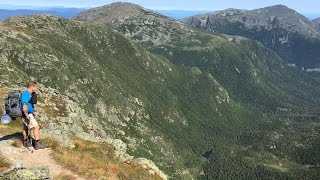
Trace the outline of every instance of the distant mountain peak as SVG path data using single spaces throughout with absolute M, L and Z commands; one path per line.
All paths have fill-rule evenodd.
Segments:
M 278 5 L 274 5 L 263 8 L 264 9 L 277 9 L 286 10 L 290 10 L 290 8 L 286 6 L 281 4 L 276 4 Z
M 294 15 L 298 15 L 302 17 L 298 12 L 284 5 L 275 5 L 273 6 L 269 6 L 267 7 L 254 10 L 251 11 L 253 11 L 261 13 L 265 13 L 269 15 L 281 17 L 289 17 Z
M 164 16 L 151 10 L 145 8 L 139 5 L 134 4 L 125 2 L 116 2 L 114 3 L 94 8 L 79 14 L 79 15 L 73 18 L 77 20 L 88 21 L 94 21 L 96 25 L 97 24 L 103 24 L 109 22 L 110 22 L 115 19 L 124 19 L 136 16 L 154 15 L 159 16 L 166 17 Z
M 119 1 L 117 2 L 115 2 L 108 5 L 104 5 L 107 6 L 119 6 L 130 7 L 134 7 L 143 8 L 143 9 L 145 8 L 141 6 L 133 3 Z
M 89 10 L 98 10 L 109 9 L 113 9 L 126 10 L 124 9 L 138 10 L 138 11 L 143 9 L 144 10 L 148 10 L 143 7 L 139 5 L 127 2 L 116 2 L 109 4 L 102 6 L 100 6 Z
M 315 19 L 311 22 L 313 22 L 320 23 L 320 17 Z
M 212 13 L 190 17 L 182 20 L 183 23 L 189 26 L 213 32 L 217 32 L 232 35 L 238 35 L 257 40 L 261 42 L 266 46 L 278 52 L 280 56 L 289 62 L 293 62 L 302 66 L 309 67 L 318 67 L 320 63 L 319 55 L 318 51 L 320 35 L 319 31 L 320 29 L 320 24 L 315 21 L 312 22 L 304 16 L 298 13 L 298 12 L 283 5 L 276 5 L 263 8 L 251 10 L 245 10 L 229 9 Z M 307 49 L 306 46 L 311 49 L 308 54 L 302 49 Z

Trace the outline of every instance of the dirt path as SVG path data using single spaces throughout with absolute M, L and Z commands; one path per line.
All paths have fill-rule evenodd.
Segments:
M 69 170 L 58 164 L 51 156 L 51 154 L 52 150 L 48 148 L 39 150 L 34 150 L 33 153 L 29 150 L 23 147 L 14 147 L 11 145 L 13 141 L 12 139 L 8 139 L 4 136 L 0 134 L 0 153 L 1 153 L 9 160 L 10 160 L 13 166 L 12 168 L 16 167 L 20 167 L 22 166 L 27 168 L 36 167 L 41 167 L 45 166 L 49 167 L 54 177 L 60 175 L 60 174 L 73 176 L 74 178 L 78 180 L 84 179 L 80 177 Z

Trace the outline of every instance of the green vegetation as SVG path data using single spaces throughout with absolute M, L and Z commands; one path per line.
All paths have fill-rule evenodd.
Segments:
M 183 149 L 186 154 L 196 154 L 199 158 L 207 149 L 213 149 L 214 153 L 207 163 L 199 159 L 187 161 L 183 164 L 190 168 L 199 164 L 203 164 L 204 174 L 201 178 L 214 179 L 240 179 L 261 178 L 292 179 L 304 177 L 306 173 L 310 179 L 317 177 L 317 166 L 315 162 L 319 162 L 315 152 L 320 150 L 315 137 L 319 136 L 317 105 L 319 101 L 319 83 L 310 76 L 295 69 L 287 67 L 283 60 L 274 52 L 255 42 L 240 37 L 226 36 L 215 33 L 208 33 L 195 30 L 191 32 L 187 30 L 177 30 L 174 23 L 165 30 L 160 26 L 140 26 L 142 19 L 132 17 L 126 21 L 108 25 L 118 31 L 127 34 L 128 30 L 133 34 L 132 38 L 154 53 L 165 57 L 173 63 L 186 69 L 191 68 L 197 73 L 203 74 L 201 78 L 212 77 L 230 96 L 231 102 L 226 106 L 211 102 L 209 96 L 215 93 L 206 91 L 211 85 L 198 84 L 194 86 L 207 98 L 199 97 L 197 92 L 192 91 L 192 97 L 198 103 L 189 103 L 185 101 L 179 105 L 183 108 L 189 108 L 182 113 L 191 119 L 193 130 L 187 129 L 178 131 L 181 135 L 173 134 L 170 138 L 178 137 L 185 140 L 176 142 L 177 149 Z M 153 38 L 152 34 L 160 34 L 165 31 L 170 32 L 171 41 L 158 44 L 152 43 L 152 40 L 144 41 L 138 38 L 140 34 L 147 34 Z M 279 166 L 272 164 L 275 159 L 270 157 L 270 164 L 259 164 L 259 156 L 268 153 L 277 158 L 285 159 L 282 163 L 288 170 L 279 172 Z M 215 113 L 205 109 L 220 109 Z M 158 23 L 163 20 L 155 18 Z M 304 120 L 312 118 L 313 122 Z M 132 31 L 126 27 L 131 26 Z M 189 144 L 193 139 L 198 139 Z M 189 133 L 182 135 L 184 131 Z M 195 114 L 191 112 L 200 112 Z
M 218 179 L 277 178 L 281 179 L 299 177 L 309 173 L 310 178 L 318 177 L 315 170 L 319 161 L 317 153 L 320 147 L 316 138 L 319 134 L 318 112 L 314 105 L 319 102 L 319 84 L 311 78 L 285 66 L 280 58 L 273 52 L 255 42 L 235 38 L 196 31 L 187 33 L 177 32 L 171 42 L 156 46 L 149 41 L 141 44 L 155 54 L 151 53 L 132 41 L 111 30 L 88 25 L 83 23 L 45 16 L 34 16 L 13 20 L 17 23 L 3 22 L 7 28 L 14 28 L 14 24 L 20 24 L 17 31 L 29 38 L 8 38 L 6 42 L 10 49 L 0 49 L 0 53 L 8 58 L 8 63 L 26 74 L 20 77 L 36 77 L 42 84 L 59 90 L 62 94 L 79 103 L 90 116 L 98 117 L 111 137 L 122 139 L 128 146 L 129 155 L 151 159 L 162 170 L 173 178 L 199 178 Z M 62 155 L 61 161 L 70 167 L 74 165 L 70 159 L 82 158 L 81 151 L 94 152 L 82 159 L 93 164 L 97 159 L 108 163 L 108 152 L 98 150 L 104 145 L 90 144 L 86 142 L 77 143 L 76 152 L 64 149 L 56 154 L 57 159 Z M 63 113 L 64 107 L 60 99 L 53 99 L 59 111 Z M 73 169 L 90 177 L 97 177 L 84 171 L 81 166 Z M 213 154 L 206 160 L 202 155 L 212 148 Z M 124 173 L 125 178 L 131 175 Z M 48 113 L 57 113 L 44 110 Z M 158 34 L 151 31 L 150 34 Z

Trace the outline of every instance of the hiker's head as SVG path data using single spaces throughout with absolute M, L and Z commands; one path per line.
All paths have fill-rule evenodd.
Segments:
M 37 84 L 37 82 L 33 81 L 31 81 L 27 83 L 27 87 L 29 91 L 34 92 L 36 92 L 38 87 Z

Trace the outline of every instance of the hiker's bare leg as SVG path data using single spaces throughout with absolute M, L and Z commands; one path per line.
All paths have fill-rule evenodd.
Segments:
M 34 138 L 36 141 L 40 139 L 40 132 L 39 134 L 40 127 L 38 123 L 33 129 L 33 132 Z
M 28 130 L 27 126 L 24 125 L 23 130 L 23 137 L 24 139 L 28 139 L 29 133 L 28 135 Z

